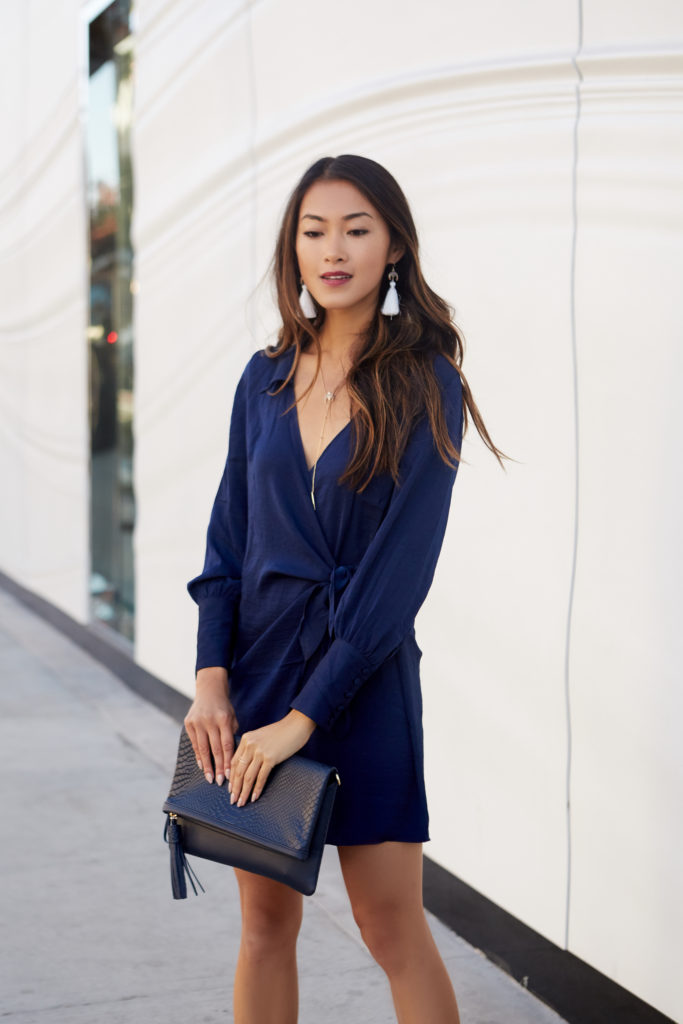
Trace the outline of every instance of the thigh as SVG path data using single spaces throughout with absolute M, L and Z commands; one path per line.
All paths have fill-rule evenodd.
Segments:
M 303 913 L 303 897 L 299 892 L 284 884 L 254 873 L 234 868 L 238 884 L 243 923 L 251 927 L 298 931 Z
M 337 847 L 345 885 L 356 917 L 379 914 L 423 914 L 422 879 L 423 851 L 422 843 L 384 842 L 385 843 Z

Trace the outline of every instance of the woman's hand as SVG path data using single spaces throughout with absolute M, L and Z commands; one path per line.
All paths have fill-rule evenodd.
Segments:
M 220 786 L 228 776 L 234 749 L 234 734 L 238 729 L 238 723 L 228 695 L 228 675 L 226 669 L 215 667 L 198 670 L 196 678 L 196 696 L 184 720 L 185 727 L 192 744 L 197 761 L 208 782 L 214 781 L 213 766 L 215 764 L 215 781 Z
M 316 728 L 316 722 L 293 708 L 286 717 L 272 724 L 244 734 L 233 758 L 229 786 L 231 794 L 231 802 L 243 807 L 249 798 L 253 801 L 260 796 L 270 772 L 275 765 L 283 761 L 303 747 Z

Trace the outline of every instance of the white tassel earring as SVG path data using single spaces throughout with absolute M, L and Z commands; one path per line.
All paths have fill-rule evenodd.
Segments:
M 313 300 L 302 278 L 301 282 L 302 286 L 299 298 L 301 309 L 306 318 L 313 319 L 318 315 Z
M 398 295 L 396 288 L 396 283 L 398 280 L 398 275 L 395 269 L 395 265 L 392 265 L 392 269 L 388 275 L 389 283 L 389 288 L 385 297 L 384 302 L 381 308 L 381 313 L 391 318 L 395 315 L 398 315 L 400 311 Z

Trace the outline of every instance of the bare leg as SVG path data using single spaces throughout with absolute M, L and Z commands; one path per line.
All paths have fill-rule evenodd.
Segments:
M 242 918 L 242 933 L 234 986 L 234 1024 L 296 1024 L 298 1016 L 298 988 L 296 954 L 296 943 L 303 912 L 303 898 L 299 893 L 285 885 L 235 868 L 239 887 Z
M 429 929 L 422 903 L 422 844 L 388 842 L 374 845 L 338 847 L 343 876 L 355 918 L 368 949 L 388 976 L 399 1024 L 459 1024 L 460 1020 L 456 1000 L 448 974 Z

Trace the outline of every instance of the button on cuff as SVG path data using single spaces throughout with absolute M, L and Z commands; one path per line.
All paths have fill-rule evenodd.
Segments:
M 303 687 L 290 706 L 311 718 L 319 725 L 327 730 L 331 729 L 339 715 L 343 712 L 363 682 L 372 673 L 372 666 L 365 655 L 350 644 L 340 638 L 336 638 Z

